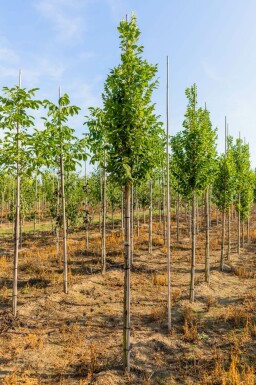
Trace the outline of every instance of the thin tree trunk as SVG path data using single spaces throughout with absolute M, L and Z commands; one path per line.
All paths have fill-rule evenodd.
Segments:
M 131 186 L 131 224 L 130 222 L 131 230 L 131 264 L 133 264 L 133 256 L 134 238 L 134 206 L 134 192 L 133 183 Z
M 227 258 L 228 262 L 230 262 L 231 250 L 231 233 L 230 229 L 231 231 L 230 221 L 231 217 L 230 208 L 229 206 L 228 215 L 228 241 Z
M 59 222 L 60 216 L 60 189 L 59 176 L 57 173 L 57 204 L 56 217 L 57 215 L 56 222 L 56 260 L 59 260 L 59 230 L 60 220 Z
M 125 185 L 124 197 L 125 199 L 125 219 L 124 223 L 125 227 L 125 240 L 124 244 L 125 248 L 124 263 L 124 315 L 123 338 L 123 362 L 124 368 L 129 374 L 130 370 L 130 284 L 131 276 L 130 278 L 131 270 L 131 255 L 130 232 L 130 228 L 131 196 L 131 187 L 129 183 Z
M 222 231 L 221 246 L 221 250 L 220 267 L 220 271 L 223 271 L 224 267 L 224 260 L 225 244 L 225 209 L 222 209 Z
M 238 223 L 237 221 L 238 227 L 238 244 L 237 249 L 239 257 L 240 255 L 240 247 L 241 231 L 240 215 L 240 193 L 239 191 L 238 198 L 238 215 L 237 219 Z
M 190 291 L 190 302 L 194 302 L 195 296 L 195 273 L 196 253 L 196 194 L 197 193 L 193 192 L 192 201 L 192 251 L 191 268 L 191 272 Z
M 136 204 L 137 208 L 136 206 L 137 216 L 137 237 L 139 237 L 140 233 L 140 216 L 139 207 L 139 203 L 138 196 L 136 200 Z
M 64 293 L 67 294 L 68 292 L 68 271 L 67 250 L 67 233 L 66 212 L 65 191 L 65 185 L 64 168 L 63 149 L 63 145 L 61 142 L 61 146 L 60 167 L 61 187 L 62 209 L 62 215 L 63 237 L 63 285 Z M 61 97 L 61 93 L 59 88 L 59 98 Z M 60 113 L 61 111 L 61 107 L 59 107 Z M 40 209 L 39 211 L 39 218 L 40 216 Z M 61 127 L 60 125 L 60 129 L 61 131 Z
M 17 127 L 17 152 L 16 175 L 16 203 L 15 218 L 14 241 L 14 253 L 13 276 L 13 284 L 12 307 L 14 318 L 17 314 L 17 299 L 18 279 L 18 266 L 19 248 L 19 244 L 20 230 L 19 226 L 20 222 L 20 159 L 19 161 L 21 142 L 19 137 L 20 133 L 20 125 L 18 122 Z M 21 71 L 19 74 L 19 87 L 21 87 Z
M 244 239 L 245 225 L 244 220 L 242 223 L 242 248 L 244 248 Z
M 113 231 L 115 227 L 114 224 L 114 209 L 112 206 L 112 229 Z
M 205 219 L 206 235 L 205 254 L 205 282 L 210 283 L 210 234 L 209 229 L 210 231 L 209 220 L 209 188 L 207 188 L 205 194 Z
M 124 194 L 122 190 L 121 197 L 121 230 L 124 236 Z
M 105 150 L 104 153 L 104 159 L 102 187 L 102 227 L 101 242 L 102 240 L 101 247 L 102 270 L 103 275 L 104 274 L 106 270 L 106 171 L 105 169 L 106 165 L 105 154 Z
M 247 224 L 247 243 L 250 244 L 250 214 L 248 215 Z
M 177 241 L 179 244 L 180 238 L 180 196 L 178 192 L 177 196 L 176 209 L 176 219 L 177 235 Z
M 149 254 L 152 254 L 152 179 L 150 179 L 149 187 L 150 193 L 149 211 L 149 235 L 148 248 Z

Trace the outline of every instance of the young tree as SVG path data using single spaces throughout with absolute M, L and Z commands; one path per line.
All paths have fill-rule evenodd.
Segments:
M 188 99 L 188 104 L 183 125 L 184 129 L 171 139 L 173 158 L 175 165 L 175 172 L 181 189 L 184 195 L 192 198 L 192 248 L 191 269 L 190 292 L 190 301 L 193 302 L 195 296 L 194 292 L 196 253 L 196 200 L 199 193 L 205 189 L 208 183 L 208 174 L 215 156 L 216 150 L 216 132 L 209 123 L 209 116 L 207 111 L 197 107 L 197 95 L 196 84 L 186 90 L 186 95 Z
M 47 100 L 43 102 L 44 106 L 48 111 L 48 117 L 44 119 L 46 128 L 42 131 L 37 131 L 34 139 L 36 143 L 37 155 L 37 159 L 41 160 L 46 166 L 50 167 L 59 168 L 59 172 L 61 180 L 62 219 L 63 235 L 63 271 L 64 275 L 63 282 L 64 292 L 68 293 L 68 279 L 67 274 L 68 270 L 67 247 L 67 234 L 66 211 L 64 175 L 66 171 L 75 171 L 76 165 L 78 162 L 86 158 L 85 149 L 85 139 L 78 139 L 74 134 L 74 129 L 69 127 L 67 124 L 70 117 L 78 114 L 80 108 L 70 104 L 69 96 L 66 94 L 60 97 L 57 105 Z
M 13 285 L 13 313 L 16 317 L 17 309 L 17 295 L 18 273 L 18 262 L 20 233 L 20 186 L 21 176 L 28 173 L 31 173 L 34 167 L 34 153 L 33 142 L 28 131 L 29 127 L 34 127 L 34 118 L 29 113 L 30 110 L 37 110 L 41 104 L 39 100 L 34 99 L 35 93 L 37 89 L 26 90 L 25 88 L 21 88 L 21 75 L 19 85 L 12 88 L 3 87 L 4 96 L 0 96 L 0 119 L 1 127 L 4 131 L 4 138 L 0 163 L 11 173 L 15 170 L 16 182 L 15 222 L 14 247 Z
M 138 45 L 138 39 L 140 34 L 135 15 L 132 15 L 131 21 L 121 21 L 118 30 L 120 34 L 121 63 L 111 71 L 105 83 L 103 98 L 105 136 L 108 150 L 106 169 L 118 182 L 124 189 L 125 215 L 125 240 L 124 245 L 125 249 L 124 264 L 124 317 L 123 340 L 123 361 L 124 367 L 129 373 L 130 367 L 130 279 L 131 260 L 130 237 L 131 185 L 148 177 L 157 162 L 156 157 L 161 140 L 162 129 L 154 110 L 154 105 L 151 101 L 152 92 L 157 87 L 157 82 L 154 78 L 158 67 L 148 64 L 141 56 L 144 47 Z

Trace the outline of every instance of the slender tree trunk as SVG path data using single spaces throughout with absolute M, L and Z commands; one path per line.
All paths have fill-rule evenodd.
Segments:
M 124 368 L 129 374 L 130 370 L 130 286 L 131 276 L 130 278 L 131 270 L 131 255 L 130 232 L 130 228 L 131 196 L 131 187 L 128 182 L 125 186 L 124 196 L 125 200 L 125 219 L 124 223 L 125 227 L 125 240 L 124 245 L 125 249 L 124 262 L 124 315 L 123 338 L 123 362 Z
M 250 244 L 250 214 L 248 215 L 247 224 L 247 243 Z
M 105 150 L 104 153 L 104 160 L 102 188 L 102 227 L 101 242 L 102 240 L 101 247 L 102 270 L 103 275 L 104 274 L 106 270 L 106 171 L 105 169 L 106 165 L 105 154 Z
M 123 234 L 124 237 L 124 194 L 122 190 L 121 197 L 121 230 Z
M 244 220 L 242 223 L 242 248 L 244 248 L 244 239 L 245 225 Z
M 189 204 L 188 209 L 188 235 L 191 240 L 192 234 L 192 205 L 191 208 Z
M 62 154 L 60 158 L 61 189 L 62 207 L 62 216 L 63 236 L 63 285 L 64 293 L 67 294 L 68 292 L 68 271 L 67 252 L 67 233 L 66 216 L 66 212 L 65 207 L 66 209 L 65 196 L 65 191 L 64 170 L 64 162 Z
M 112 207 L 112 229 L 113 231 L 115 227 L 114 224 L 114 207 Z
M 223 271 L 224 267 L 224 261 L 225 245 L 225 209 L 222 209 L 222 231 L 221 246 L 221 250 L 220 267 L 220 271 Z
M 210 187 L 209 192 L 209 227 L 211 227 L 212 223 L 212 187 Z
M 58 261 L 59 257 L 59 230 L 60 208 L 60 189 L 59 176 L 57 173 L 57 204 L 56 217 L 57 215 L 56 222 L 56 258 Z
M 137 216 L 137 237 L 139 237 L 140 233 L 140 216 L 139 207 L 139 203 L 138 196 L 136 200 L 136 204 L 137 208 L 136 206 Z
M 181 195 L 177 194 L 176 211 L 176 220 L 177 236 L 177 241 L 179 244 L 180 238 L 180 196 Z
M 230 208 L 229 206 L 228 215 L 228 241 L 227 258 L 228 262 L 230 262 L 231 250 L 231 230 L 230 232 L 231 228 L 230 220 L 231 218 Z
M 163 173 L 162 183 L 163 189 L 163 235 L 164 245 L 166 245 L 167 239 L 166 221 L 167 218 L 166 213 L 166 188 L 164 178 L 164 170 Z
M 18 122 L 17 127 L 17 152 L 16 175 L 16 207 L 15 214 L 14 249 L 14 253 L 13 276 L 13 284 L 12 307 L 14 318 L 17 314 L 17 300 L 18 278 L 18 265 L 19 249 L 20 227 L 19 229 L 20 219 L 20 158 L 20 152 L 21 142 L 19 137 L 20 133 L 20 125 Z M 19 87 L 21 87 L 21 71 L 19 74 Z
M 218 209 L 216 206 L 216 224 L 218 227 Z
M 210 283 L 210 234 L 209 229 L 210 231 L 209 220 L 209 188 L 207 188 L 205 194 L 205 221 L 206 235 L 205 254 L 205 282 Z
M 238 227 L 238 244 L 237 249 L 239 257 L 240 255 L 240 247 L 241 231 L 240 215 L 240 193 L 239 191 L 238 198 L 238 215 L 237 219 L 238 223 L 237 221 Z
M 190 302 L 194 302 L 195 296 L 195 273 L 196 253 L 196 194 L 197 193 L 193 192 L 192 201 L 192 251 L 191 268 L 191 272 L 190 291 Z
M 149 254 L 152 254 L 152 179 L 150 179 L 149 187 L 150 193 L 149 213 L 149 237 L 148 248 Z
M 134 237 L 134 205 L 134 192 L 133 183 L 131 186 L 131 224 L 130 222 L 131 230 L 131 264 L 133 264 L 133 255 Z
M 2 195 L 1 210 L 1 223 L 3 223 L 4 217 L 4 190 L 2 191 Z

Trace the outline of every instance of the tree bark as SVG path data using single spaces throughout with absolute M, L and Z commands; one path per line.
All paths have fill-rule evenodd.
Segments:
M 177 235 L 177 241 L 179 244 L 180 238 L 180 196 L 178 192 L 177 196 L 176 209 L 176 219 Z
M 12 307 L 14 318 L 17 314 L 17 298 L 18 276 L 18 262 L 19 252 L 20 230 L 20 164 L 19 160 L 20 148 L 20 141 L 19 137 L 20 131 L 20 126 L 18 122 L 17 127 L 17 148 L 18 160 L 16 166 L 16 203 L 14 233 L 14 254 L 13 277 L 13 294 L 12 298 L 13 302 Z
M 225 242 L 225 209 L 222 209 L 222 231 L 221 246 L 221 250 L 220 267 L 220 271 L 223 271 L 224 267 L 224 258 Z
M 124 196 L 125 200 L 125 222 L 124 220 L 125 231 L 124 248 L 125 246 L 124 263 L 124 315 L 123 338 L 123 362 L 124 368 L 129 374 L 130 370 L 130 286 L 131 262 L 131 253 L 130 234 L 130 230 L 131 194 L 131 187 L 128 182 L 125 186 Z
M 231 217 L 230 208 L 229 206 L 228 215 L 228 241 L 227 258 L 228 262 L 230 262 L 231 250 L 231 222 L 230 224 Z
M 67 251 L 67 233 L 66 214 L 65 191 L 64 170 L 64 162 L 63 157 L 61 154 L 60 160 L 60 164 L 61 184 L 61 188 L 62 208 L 62 216 L 63 236 L 63 285 L 64 293 L 67 294 L 68 292 L 68 272 Z
M 210 234 L 209 229 L 210 231 L 209 218 L 209 188 L 207 188 L 205 194 L 205 221 L 206 235 L 205 254 L 205 282 L 210 283 Z
M 152 179 L 150 179 L 149 188 L 150 199 L 149 206 L 149 233 L 148 250 L 149 254 L 152 254 Z
M 192 250 L 191 267 L 191 271 L 190 290 L 190 302 L 194 302 L 195 296 L 195 273 L 196 253 L 196 194 L 197 193 L 193 192 L 192 201 Z
M 134 235 L 134 203 L 134 192 L 133 183 L 131 186 L 131 224 L 130 222 L 131 230 L 131 264 L 133 264 L 133 253 Z
M 237 250 L 239 257 L 240 255 L 240 245 L 241 231 L 240 214 L 240 193 L 239 191 L 238 198 L 238 214 L 237 219 L 238 223 L 237 221 L 238 227 L 238 241 Z
M 104 153 L 104 160 L 103 171 L 102 190 L 102 219 L 101 238 L 101 255 L 102 271 L 103 275 L 106 271 L 106 171 L 105 169 L 106 165 L 105 154 L 105 150 Z

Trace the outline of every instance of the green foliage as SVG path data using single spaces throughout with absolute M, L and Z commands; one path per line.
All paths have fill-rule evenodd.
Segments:
M 235 143 L 236 144 L 232 144 L 232 149 L 234 157 L 235 168 L 236 176 L 236 189 L 235 200 L 237 209 L 240 213 L 241 220 L 245 220 L 248 216 L 253 202 L 254 176 L 250 166 L 250 158 L 249 145 L 243 143 L 242 139 L 237 139 Z
M 172 153 L 172 173 L 176 179 L 179 192 L 186 196 L 190 196 L 194 192 L 199 192 L 205 189 L 212 181 L 215 169 L 216 149 L 216 130 L 213 130 L 210 120 L 209 113 L 206 109 L 197 108 L 197 97 L 196 84 L 186 90 L 186 95 L 188 100 L 188 104 L 183 124 L 184 130 L 179 132 L 171 138 Z
M 227 154 L 223 154 L 218 158 L 217 165 L 217 170 L 216 175 L 213 186 L 213 191 L 215 199 L 217 205 L 220 210 L 228 210 L 232 202 L 234 194 L 235 189 L 236 177 L 236 172 L 233 153 L 232 148 L 228 148 Z
M 1 167 L 11 172 L 16 168 L 17 161 L 20 165 L 20 174 L 32 173 L 35 163 L 34 145 L 32 135 L 28 133 L 28 129 L 34 126 L 34 117 L 27 112 L 31 110 L 36 110 L 40 107 L 41 103 L 39 100 L 34 99 L 35 92 L 39 89 L 35 88 L 27 91 L 25 88 L 19 88 L 19 85 L 12 88 L 4 87 L 3 90 L 4 96 L 0 96 L 0 126 L 4 132 L 4 137 L 2 142 L 2 146 L 0 158 Z M 17 130 L 18 125 L 20 129 L 19 134 Z M 19 149 L 16 143 L 20 143 Z
M 64 163 L 65 171 L 75 171 L 77 164 L 86 158 L 85 148 L 86 144 L 86 138 L 78 139 L 74 134 L 75 130 L 67 125 L 69 118 L 78 114 L 80 108 L 76 106 L 70 105 L 69 95 L 65 94 L 59 98 L 59 103 L 56 105 L 48 100 L 44 100 L 43 105 L 48 111 L 48 118 L 43 118 L 45 122 L 45 128 L 42 132 L 37 130 L 33 138 L 35 142 L 37 160 L 39 165 L 43 164 L 49 167 L 59 167 L 60 158 L 62 155 L 65 161 Z
M 97 126 L 98 130 L 103 129 L 100 135 L 104 136 L 105 146 L 108 152 L 106 170 L 113 174 L 120 184 L 124 184 L 139 181 L 148 176 L 162 154 L 163 154 L 164 143 L 162 126 L 154 112 L 154 105 L 151 101 L 153 90 L 157 87 L 158 83 L 154 78 L 157 71 L 157 66 L 149 65 L 147 61 L 142 59 L 141 54 L 144 48 L 136 43 L 140 34 L 136 21 L 136 17 L 133 15 L 130 22 L 126 21 L 121 21 L 118 30 L 120 34 L 121 63 L 110 72 L 105 84 L 103 96 L 103 109 L 100 113 L 100 123 L 97 114 L 100 111 L 91 110 L 92 116 L 92 120 L 96 118 L 97 123 L 89 122 L 89 127 Z M 100 133 L 94 130 L 91 135 L 95 138 Z

